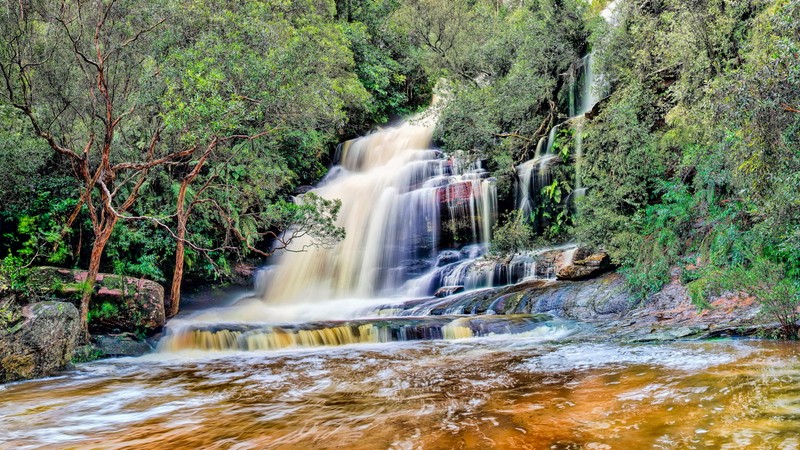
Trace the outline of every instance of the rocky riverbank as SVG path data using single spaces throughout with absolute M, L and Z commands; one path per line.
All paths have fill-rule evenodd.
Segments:
M 582 255 L 576 267 L 559 270 L 559 278 L 573 277 L 579 279 L 535 280 L 510 286 L 459 293 L 440 298 L 412 300 L 386 308 L 408 312 L 424 306 L 426 316 L 547 314 L 556 318 L 584 324 L 587 331 L 576 336 L 580 340 L 614 339 L 625 342 L 648 342 L 752 335 L 773 336 L 779 327 L 760 313 L 760 306 L 752 297 L 730 292 L 710 302 L 710 308 L 700 310 L 694 305 L 677 275 L 660 291 L 644 301 L 637 301 L 628 293 L 621 275 L 609 271 L 604 258 Z M 82 272 L 51 268 L 39 268 L 31 279 L 38 280 L 34 294 L 22 295 L 5 288 L 0 294 L 0 382 L 47 376 L 67 367 L 70 363 L 115 356 L 136 356 L 152 351 L 164 323 L 163 288 L 151 281 L 108 275 L 100 277 L 90 313 L 91 344 L 79 345 L 80 327 L 75 291 L 81 280 Z
M 463 293 L 444 298 L 429 311 L 433 315 L 457 312 L 468 314 L 527 314 L 548 313 L 558 318 L 591 324 L 597 338 L 639 342 L 758 335 L 768 337 L 777 333 L 778 325 L 760 313 L 760 306 L 752 297 L 739 293 L 726 293 L 711 301 L 709 308 L 701 309 L 693 304 L 686 288 L 676 276 L 655 295 L 640 301 L 631 296 L 621 275 L 612 271 L 584 281 L 537 280 L 506 287 Z
M 102 273 L 98 278 L 89 311 L 89 330 L 92 335 L 90 343 L 81 342 L 79 307 L 86 272 L 52 267 L 39 267 L 33 269 L 28 281 L 30 288 L 23 290 L 12 289 L 7 281 L 0 279 L 0 383 L 47 376 L 67 367 L 72 363 L 107 357 L 141 355 L 153 350 L 146 338 L 158 332 L 165 323 L 163 287 L 152 281 Z

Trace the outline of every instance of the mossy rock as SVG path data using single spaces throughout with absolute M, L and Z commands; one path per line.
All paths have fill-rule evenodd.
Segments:
M 22 317 L 12 328 L 6 329 L 0 338 L 0 382 L 6 382 L 39 377 L 50 375 L 64 368 L 71 360 L 80 335 L 80 324 L 79 313 L 76 307 L 69 303 L 48 301 L 29 304 L 13 314 Z
M 89 309 L 89 329 L 91 333 L 131 332 L 145 334 L 150 334 L 159 330 L 165 324 L 164 297 L 164 288 L 158 283 L 144 279 L 100 273 L 95 283 Z M 86 287 L 87 271 L 48 267 L 37 267 L 31 274 L 29 281 L 39 296 L 62 298 L 80 307 L 80 299 Z
M 0 336 L 1 336 L 13 333 L 20 325 L 23 319 L 21 306 L 17 301 L 15 296 L 8 296 L 0 299 Z

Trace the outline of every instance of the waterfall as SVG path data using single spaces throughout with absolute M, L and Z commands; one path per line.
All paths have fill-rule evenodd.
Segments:
M 600 79 L 595 74 L 593 68 L 593 57 L 590 52 L 581 59 L 581 63 L 579 69 L 579 76 L 577 82 L 573 84 L 573 90 L 579 90 L 578 97 L 579 101 L 577 109 L 570 117 L 576 117 L 581 116 L 590 111 L 599 100 L 598 96 L 600 87 L 599 85 Z
M 420 126 L 409 122 L 374 132 L 367 136 L 344 143 L 337 152 L 340 166 L 331 170 L 338 175 L 326 179 L 313 191 L 323 197 L 343 201 L 337 224 L 345 228 L 347 237 L 332 249 L 311 249 L 301 253 L 288 253 L 281 255 L 270 276 L 274 282 L 268 284 L 263 298 L 270 304 L 312 300 L 402 295 L 407 282 L 423 275 L 435 267 L 440 248 L 444 243 L 443 224 L 445 220 L 464 225 L 469 231 L 462 239 L 485 248 L 490 239 L 497 212 L 497 197 L 494 179 L 477 163 L 465 167 L 461 162 L 431 147 L 432 126 Z M 429 291 L 438 287 L 430 285 L 424 290 Z
M 558 130 L 559 126 L 560 125 L 555 125 L 555 126 L 551 128 L 549 133 L 548 135 L 546 149 L 546 154 L 552 154 L 553 147 L 555 143 L 556 134 Z
M 604 89 L 602 76 L 596 74 L 593 68 L 593 55 L 590 53 L 582 58 L 580 82 L 575 85 L 573 89 L 580 88 L 580 105 L 575 115 L 572 119 L 574 123 L 574 131 L 573 138 L 575 149 L 575 182 L 573 192 L 574 194 L 573 201 L 581 197 L 586 193 L 582 181 L 583 157 L 583 132 L 585 120 L 585 115 L 590 112 L 598 102 L 600 94 Z
M 550 166 L 555 160 L 556 156 L 553 150 L 559 128 L 565 125 L 573 127 L 574 131 L 573 135 L 575 163 L 575 182 L 573 187 L 574 199 L 584 195 L 585 189 L 582 184 L 583 152 L 583 130 L 586 113 L 590 112 L 599 100 L 599 95 L 604 87 L 602 77 L 597 75 L 593 68 L 593 58 L 591 52 L 576 62 L 575 74 L 569 89 L 569 109 L 570 119 L 563 123 L 557 124 L 550 129 L 547 138 L 543 138 L 539 141 L 536 154 L 534 158 L 517 166 L 518 182 L 516 193 L 516 204 L 527 216 L 534 208 L 536 196 L 540 189 L 551 182 Z

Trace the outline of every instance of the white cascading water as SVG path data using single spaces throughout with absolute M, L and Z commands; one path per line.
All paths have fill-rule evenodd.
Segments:
M 575 146 L 575 183 L 573 191 L 575 196 L 580 196 L 584 194 L 585 190 L 582 184 L 583 146 L 583 133 L 584 115 L 592 110 L 599 100 L 599 94 L 603 89 L 602 77 L 597 75 L 593 69 L 593 58 L 591 52 L 581 59 L 576 71 L 576 78 L 570 87 L 570 97 L 569 108 L 570 118 L 565 122 L 574 127 L 573 139 Z M 557 160 L 553 150 L 557 133 L 563 122 L 551 128 L 548 135 L 544 152 L 537 151 L 534 158 L 517 166 L 517 170 L 519 181 L 517 188 L 517 207 L 527 214 L 531 212 L 535 203 L 535 198 L 539 190 L 550 183 L 550 166 Z
M 299 253 L 283 253 L 277 264 L 261 272 L 261 301 L 251 298 L 231 308 L 206 312 L 189 318 L 170 321 L 167 336 L 159 344 L 160 351 L 209 350 L 253 350 L 421 339 L 452 339 L 495 333 L 518 333 L 536 325 L 538 319 L 526 314 L 509 323 L 495 315 L 493 304 L 484 316 L 471 318 L 447 316 L 470 314 L 468 298 L 408 300 L 428 296 L 441 289 L 445 296 L 465 290 L 509 284 L 538 278 L 553 279 L 556 263 L 539 264 L 539 257 L 553 250 L 563 253 L 569 246 L 518 255 L 504 261 L 481 258 L 487 251 L 498 208 L 495 182 L 478 162 L 465 170 L 458 161 L 430 147 L 434 123 L 428 123 L 409 121 L 342 144 L 339 163 L 314 191 L 323 198 L 343 200 L 337 224 L 346 229 L 347 237 L 332 249 L 312 249 Z M 550 180 L 550 167 L 557 157 L 553 151 L 558 125 L 538 143 L 535 158 L 519 166 L 518 206 L 528 214 L 534 208 L 534 195 Z M 570 110 L 580 117 L 595 105 L 597 76 L 593 76 L 590 55 L 583 59 L 579 110 Z M 470 236 L 442 238 L 446 222 L 459 223 L 458 234 L 468 228 Z M 384 316 L 396 316 L 394 320 L 380 320 Z M 391 301 L 389 297 L 407 299 Z
M 464 169 L 458 161 L 431 147 L 432 127 L 408 122 L 342 144 L 339 164 L 313 192 L 323 197 L 343 200 L 337 224 L 346 228 L 347 237 L 333 248 L 283 253 L 275 264 L 262 272 L 260 299 L 246 298 L 233 307 L 207 311 L 191 317 L 170 321 L 168 334 L 159 344 L 162 352 L 193 350 L 259 350 L 427 339 L 454 339 L 497 333 L 518 333 L 539 326 L 539 318 L 525 314 L 508 318 L 490 315 L 466 318 L 459 315 L 470 314 L 468 298 L 430 298 L 438 290 L 452 294 L 460 291 L 513 283 L 537 277 L 537 266 L 534 257 L 522 254 L 506 262 L 481 258 L 487 250 L 498 209 L 495 181 L 478 163 Z M 458 238 L 443 236 L 448 222 L 460 222 Z M 452 245 L 459 248 L 441 249 L 442 245 Z M 445 308 L 442 302 L 453 303 Z
M 494 180 L 478 164 L 465 169 L 456 161 L 431 148 L 432 127 L 408 122 L 345 143 L 341 148 L 340 167 L 332 170 L 336 175 L 329 178 L 313 191 L 322 197 L 343 200 L 338 223 L 346 229 L 347 237 L 332 249 L 314 249 L 301 253 L 287 253 L 281 256 L 270 277 L 263 299 L 270 304 L 303 301 L 404 295 L 409 282 L 435 267 L 440 246 L 443 218 L 468 222 L 472 243 L 485 247 L 490 239 L 497 212 L 497 198 Z M 431 285 L 421 293 L 416 285 L 412 294 L 430 295 L 437 286 Z

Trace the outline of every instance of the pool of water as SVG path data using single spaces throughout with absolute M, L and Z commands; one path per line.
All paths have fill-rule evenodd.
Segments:
M 800 345 L 760 341 L 681 342 L 653 345 L 573 342 L 558 329 L 539 328 L 526 333 L 453 340 L 398 342 L 250 352 L 177 352 L 83 364 L 59 377 L 0 386 L 1 448 L 300 448 L 405 449 L 498 448 L 585 449 L 800 448 Z

